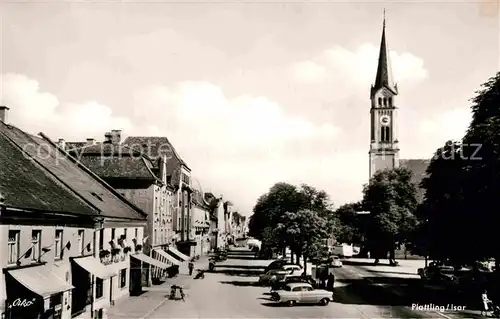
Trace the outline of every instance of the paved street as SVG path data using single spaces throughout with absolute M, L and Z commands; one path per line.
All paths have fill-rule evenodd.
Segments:
M 364 265 L 358 261 L 336 270 L 335 302 L 326 307 L 314 306 L 278 307 L 268 299 L 269 288 L 256 286 L 258 275 L 269 262 L 251 259 L 230 259 L 217 265 L 216 273 L 207 273 L 204 280 L 196 280 L 182 275 L 160 286 L 156 286 L 139 298 L 135 305 L 131 301 L 122 306 L 127 310 L 113 309 L 114 315 L 108 315 L 108 319 L 123 318 L 161 319 L 168 318 L 301 318 L 450 318 L 476 317 L 470 312 L 460 313 L 456 311 L 412 311 L 412 304 L 427 305 L 444 305 L 435 296 L 424 293 L 417 285 L 418 278 L 411 273 L 411 266 L 391 267 L 393 274 L 387 275 L 389 268 L 384 266 L 374 267 Z M 186 302 L 165 300 L 172 283 L 184 285 L 187 295 Z

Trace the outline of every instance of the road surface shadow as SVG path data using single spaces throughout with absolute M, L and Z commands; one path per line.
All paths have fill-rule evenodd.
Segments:
M 421 279 L 417 278 L 371 277 L 366 277 L 358 279 L 338 279 L 337 282 L 347 284 L 342 287 L 336 287 L 334 291 L 334 298 L 336 302 L 347 304 L 366 304 L 384 306 L 411 306 L 412 304 L 444 306 L 452 304 L 458 306 L 464 306 L 471 310 L 478 309 L 480 297 L 469 294 L 461 293 L 454 289 L 436 289 L 436 287 L 425 285 Z M 351 298 L 355 296 L 359 298 Z
M 263 287 L 256 281 L 221 281 L 218 283 L 225 284 L 230 284 L 235 286 L 244 287 Z
M 264 270 L 266 267 L 267 266 L 249 265 L 236 265 L 238 264 L 233 265 L 229 264 L 230 265 L 224 264 L 217 264 L 216 262 L 216 268 L 223 269 L 229 269 L 233 268 L 242 269 L 259 270 L 264 271 Z
M 237 255 L 232 255 L 234 256 L 229 255 L 228 254 L 227 259 L 236 260 L 256 260 L 258 259 L 254 256 Z
M 262 271 L 251 270 L 243 269 L 217 269 L 217 268 L 211 273 L 215 273 L 224 274 L 230 276 L 251 277 L 257 277 L 263 273 Z
M 345 259 L 343 259 L 342 262 L 344 265 L 357 266 L 375 266 L 374 262 L 369 260 L 363 261 L 356 261 Z M 387 263 L 381 263 L 377 265 L 380 266 L 391 266 Z M 397 269 L 398 266 L 392 266 Z
M 385 271 L 382 272 L 378 270 L 373 270 L 365 269 L 366 271 L 372 273 L 385 274 L 389 274 L 406 275 L 411 275 L 418 276 L 418 274 L 417 273 L 401 272 L 397 272 L 389 271 L 391 272 Z

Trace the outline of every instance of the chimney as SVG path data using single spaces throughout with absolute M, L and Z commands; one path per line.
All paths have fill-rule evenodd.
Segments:
M 96 140 L 93 138 L 87 138 L 86 141 L 87 145 L 94 145 L 96 144 Z
M 8 114 L 9 108 L 6 106 L 0 106 L 0 121 L 5 123 L 6 125 L 8 122 Z
M 112 140 L 112 136 L 111 132 L 106 132 L 104 136 L 105 136 L 104 143 L 111 143 Z
M 114 144 L 120 144 L 121 140 L 121 130 L 112 130 L 111 133 L 111 143 Z
M 61 138 L 60 138 L 57 143 L 59 147 L 63 149 L 64 151 L 66 148 L 65 140 Z

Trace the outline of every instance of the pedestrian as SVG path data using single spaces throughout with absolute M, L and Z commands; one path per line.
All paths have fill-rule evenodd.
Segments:
M 482 316 L 484 312 L 485 315 L 488 315 L 489 310 L 490 312 L 490 308 L 489 306 L 491 302 L 491 301 L 488 297 L 487 290 L 484 290 L 481 297 L 482 299 L 482 305 L 481 314 Z
M 333 273 L 334 272 L 330 272 L 328 276 L 327 289 L 328 290 L 333 292 L 334 289 L 334 285 L 335 277 Z
M 190 277 L 192 275 L 194 268 L 194 264 L 191 260 L 188 265 L 189 273 Z

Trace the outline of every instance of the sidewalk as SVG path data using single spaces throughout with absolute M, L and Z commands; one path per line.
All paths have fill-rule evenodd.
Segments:
M 172 278 L 167 278 L 165 282 L 159 285 L 153 285 L 150 287 L 143 287 L 144 293 L 139 296 L 129 297 L 129 296 L 119 299 L 116 304 L 108 309 L 107 310 L 105 318 L 108 319 L 141 319 L 146 318 L 165 303 L 169 302 L 168 296 L 172 285 L 177 285 L 183 287 L 188 292 L 196 283 L 202 281 L 194 280 L 194 276 L 196 275 L 196 269 L 208 269 L 208 256 L 204 256 L 194 262 L 195 265 L 193 275 L 189 277 L 188 273 L 187 262 L 184 270 L 180 267 L 180 274 Z

